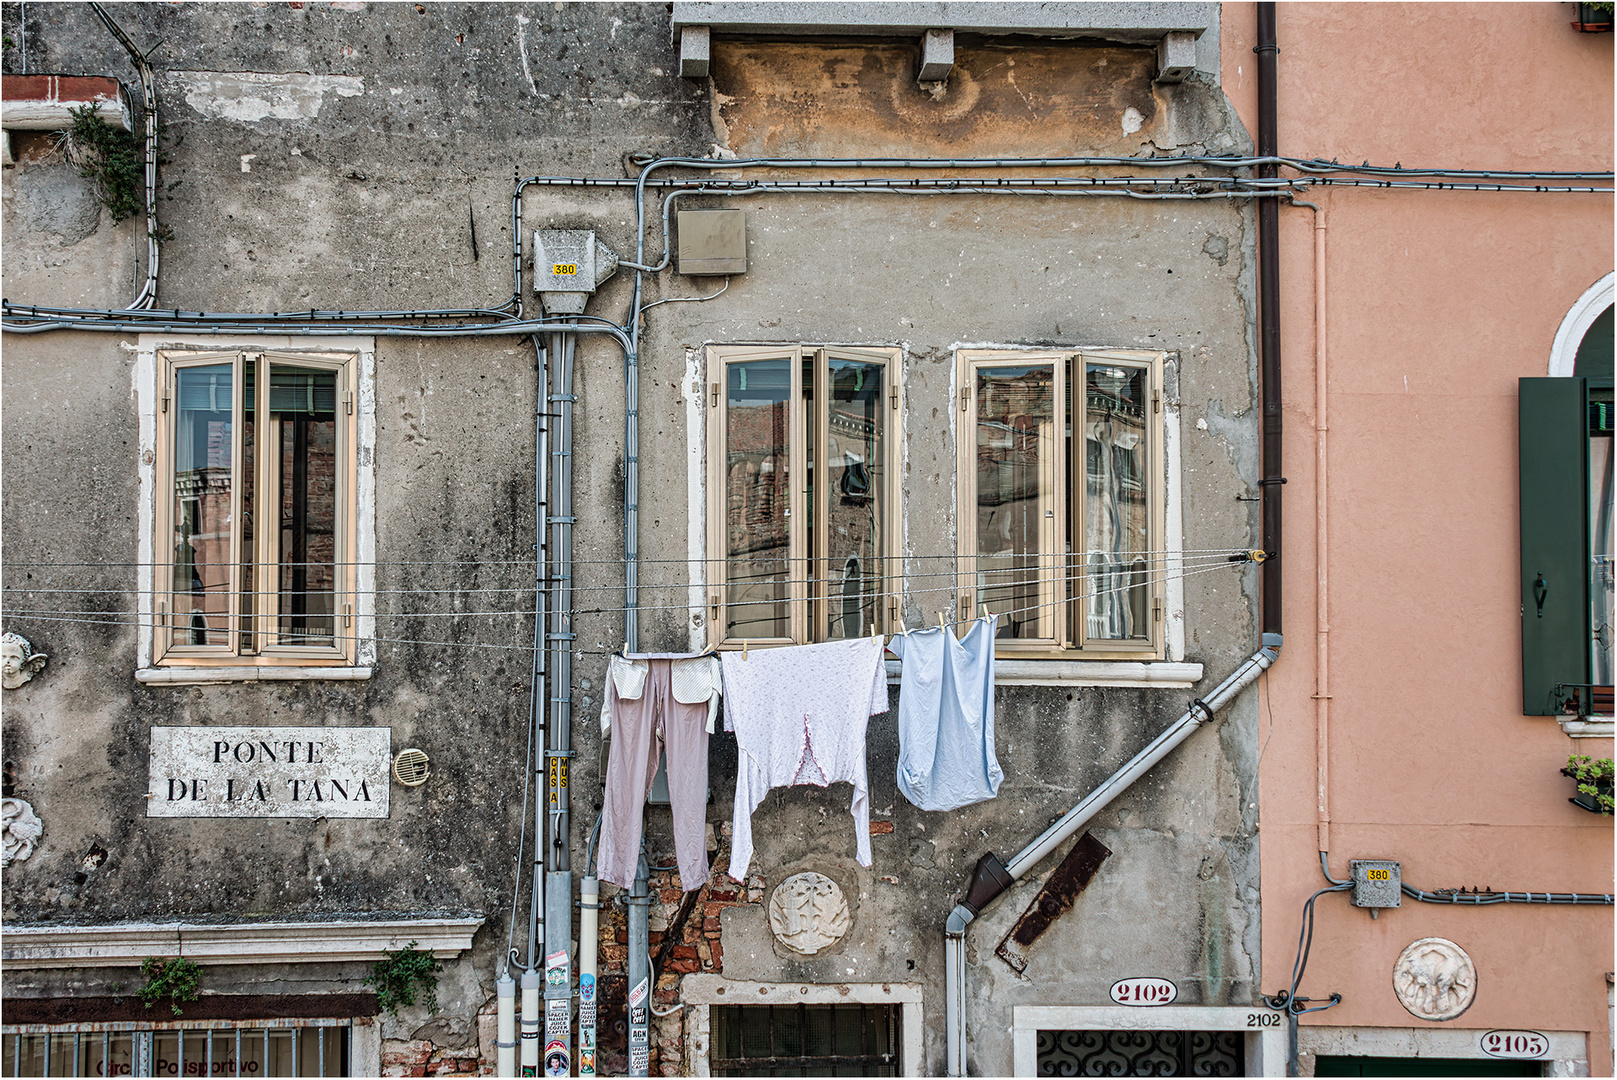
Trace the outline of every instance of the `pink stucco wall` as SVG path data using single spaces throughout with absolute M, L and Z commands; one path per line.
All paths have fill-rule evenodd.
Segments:
M 1552 338 L 1570 306 L 1613 267 L 1613 198 L 1603 195 L 1413 192 L 1339 188 L 1310 195 L 1328 214 L 1330 745 L 1331 867 L 1345 877 L 1349 858 L 1400 859 L 1406 881 L 1418 887 L 1611 892 L 1613 823 L 1570 806 L 1571 784 L 1557 772 L 1571 751 L 1612 756 L 1611 740 L 1570 740 L 1553 719 L 1520 715 L 1516 379 L 1547 374 Z M 1611 170 L 1613 158 L 1613 37 L 1573 32 L 1574 4 L 1279 4 L 1279 150 L 1289 156 L 1466 168 Z M 1344 994 L 1341 1006 L 1304 1023 L 1438 1028 L 1403 1011 L 1390 985 L 1397 953 L 1420 936 L 1446 936 L 1469 951 L 1479 969 L 1476 1004 L 1448 1027 L 1586 1031 L 1592 1072 L 1610 1074 L 1607 974 L 1613 967 L 1613 909 L 1507 905 L 1469 910 L 1406 901 L 1375 921 L 1339 896 L 1322 897 L 1305 995 Z M 1308 210 L 1281 211 L 1285 436 L 1285 651 L 1269 677 L 1274 729 L 1260 770 L 1264 991 L 1288 984 L 1303 899 L 1322 885 L 1316 843 L 1314 319 L 1313 220 Z M 1251 131 L 1256 132 L 1255 4 L 1225 4 L 1221 23 L 1224 88 Z

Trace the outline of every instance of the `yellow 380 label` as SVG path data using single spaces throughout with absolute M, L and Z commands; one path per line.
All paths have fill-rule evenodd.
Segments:
M 552 266 L 552 274 L 558 276 L 575 275 L 578 271 L 578 265 L 575 263 L 554 263 Z
M 1370 869 L 1366 871 L 1367 880 L 1372 881 L 1390 881 L 1390 871 L 1386 869 Z

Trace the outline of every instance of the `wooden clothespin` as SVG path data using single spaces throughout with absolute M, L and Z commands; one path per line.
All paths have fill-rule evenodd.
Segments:
M 941 611 L 938 613 L 939 617 L 939 629 L 946 629 L 946 611 Z
M 630 650 L 630 646 L 628 640 L 626 639 L 622 647 L 622 653 L 626 658 Z
M 748 660 L 749 658 L 748 654 L 749 642 L 744 641 L 743 645 L 742 656 L 743 660 Z
M 988 619 L 992 618 L 992 614 L 987 607 L 986 603 L 979 603 L 981 618 Z

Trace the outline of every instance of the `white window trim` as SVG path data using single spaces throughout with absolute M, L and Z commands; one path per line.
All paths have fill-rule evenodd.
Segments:
M 1481 1050 L 1481 1038 L 1494 1028 L 1416 1028 L 1303 1025 L 1299 1031 L 1299 1074 L 1306 1076 L 1315 1076 L 1315 1063 L 1318 1055 L 1412 1058 L 1443 1058 L 1469 1060 L 1496 1060 Z M 1550 1067 L 1549 1076 L 1589 1076 L 1587 1037 L 1584 1032 L 1534 1029 L 1547 1037 L 1550 1048 L 1545 1058 L 1535 1059 Z
M 832 985 L 797 983 L 770 983 L 730 980 L 720 975 L 692 975 L 686 977 L 680 986 L 680 999 L 685 1008 L 683 1033 L 686 1056 L 684 1076 L 710 1077 L 711 1006 L 718 1005 L 881 1004 L 899 1005 L 901 1009 L 901 1040 L 898 1075 L 909 1077 L 926 1075 L 923 1066 L 923 995 L 920 985 L 893 983 L 840 983 Z
M 1037 1035 L 1040 1030 L 1139 1030 L 1238 1031 L 1246 1033 L 1246 1076 L 1286 1076 L 1287 1030 L 1283 1013 L 1263 1005 L 1247 1007 L 1191 1006 L 1135 1007 L 1114 1005 L 1106 1006 L 1012 1006 L 1013 1076 L 1021 1077 L 1037 1076 Z M 1279 1021 L 1259 1027 L 1266 1019 Z
M 1549 357 L 1548 372 L 1549 377 L 1569 377 L 1574 374 L 1576 354 L 1589 328 L 1606 308 L 1613 305 L 1617 289 L 1617 275 L 1609 273 L 1588 288 L 1569 310 L 1557 330 Z
M 375 479 L 375 338 L 355 336 L 310 337 L 283 335 L 141 335 L 137 339 L 133 379 L 139 426 L 139 566 L 137 570 L 138 655 L 135 679 L 140 683 L 179 685 L 241 681 L 301 679 L 351 680 L 369 678 L 376 656 L 374 599 L 376 490 Z M 159 486 L 156 471 L 160 385 L 159 350 L 170 348 L 238 349 L 246 343 L 261 351 L 283 350 L 301 352 L 341 351 L 358 354 L 358 404 L 355 417 L 357 439 L 355 629 L 359 642 L 354 666 L 280 666 L 272 669 L 255 666 L 190 666 L 172 659 L 161 668 L 153 665 L 156 501 Z

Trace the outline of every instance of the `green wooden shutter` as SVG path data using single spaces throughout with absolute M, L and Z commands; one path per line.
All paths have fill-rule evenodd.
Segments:
M 1588 683 L 1590 639 L 1590 564 L 1588 498 L 1587 382 L 1582 378 L 1524 378 L 1520 380 L 1519 414 L 1523 709 L 1525 715 L 1553 715 L 1562 711 L 1556 685 Z

